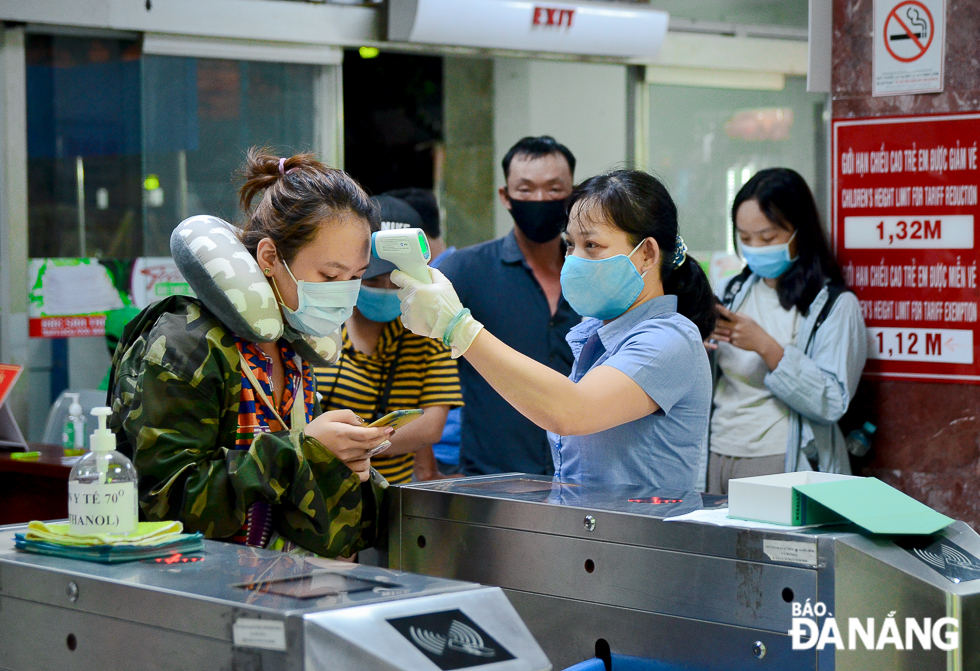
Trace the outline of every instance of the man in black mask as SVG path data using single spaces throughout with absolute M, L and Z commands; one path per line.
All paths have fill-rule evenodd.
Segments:
M 455 252 L 439 268 L 451 280 L 461 300 L 487 329 L 514 349 L 568 376 L 574 358 L 564 336 L 581 319 L 561 296 L 560 275 L 565 253 L 560 234 L 566 220 L 565 201 L 572 191 L 575 159 L 569 149 L 549 136 L 523 138 L 509 150 L 502 161 L 505 183 L 499 190 L 500 199 L 515 220 L 515 228 L 504 237 Z M 465 404 L 462 415 L 460 471 L 467 475 L 512 472 L 553 474 L 554 468 L 546 434 L 501 398 L 464 358 L 459 360 L 459 372 Z

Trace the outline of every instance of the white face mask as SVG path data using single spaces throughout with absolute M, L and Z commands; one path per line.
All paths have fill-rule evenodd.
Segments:
M 286 320 L 292 328 L 304 334 L 319 337 L 328 335 L 339 329 L 346 320 L 350 318 L 359 293 L 361 280 L 310 282 L 296 280 L 284 260 L 283 265 L 297 286 L 298 305 L 295 311 L 283 305 L 283 310 Z

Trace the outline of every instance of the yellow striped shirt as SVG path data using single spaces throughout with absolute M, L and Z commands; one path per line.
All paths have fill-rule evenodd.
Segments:
M 388 323 L 383 330 L 374 354 L 368 355 L 358 351 L 349 338 L 346 326 L 342 329 L 343 347 L 338 364 L 325 368 L 316 368 L 315 372 L 323 410 L 350 409 L 368 422 L 392 411 L 437 406 L 463 406 L 456 362 L 450 357 L 450 350 L 435 340 L 415 335 L 405 329 L 399 318 Z M 410 482 L 414 467 L 414 453 L 389 457 L 380 455 L 371 459 L 372 464 L 390 483 L 397 484 Z M 395 364 L 393 383 L 386 408 L 379 407 L 390 367 Z

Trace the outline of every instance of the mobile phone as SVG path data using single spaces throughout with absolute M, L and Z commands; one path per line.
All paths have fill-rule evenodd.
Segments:
M 400 410 L 394 411 L 367 425 L 369 428 L 380 427 L 390 427 L 396 430 L 406 425 L 412 421 L 423 415 L 424 411 L 421 409 L 411 409 L 409 410 Z
M 416 419 L 424 414 L 424 411 L 420 409 L 394 411 L 375 421 L 368 425 L 368 427 L 391 427 L 396 430 Z M 386 440 L 380 445 L 367 453 L 366 457 L 370 458 L 387 450 L 391 445 L 390 441 Z
M 384 452 L 392 446 L 390 440 L 386 440 L 379 445 L 371 450 L 365 455 L 367 458 L 371 458 L 379 454 Z

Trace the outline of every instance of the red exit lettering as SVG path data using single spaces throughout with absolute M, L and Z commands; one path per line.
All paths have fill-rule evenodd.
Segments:
M 547 26 L 566 27 L 571 28 L 575 9 L 569 9 L 553 8 L 541 6 L 535 6 L 534 8 L 532 24 L 536 26 L 540 25 Z

